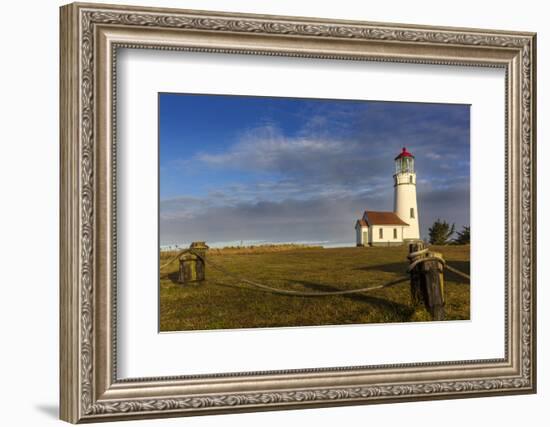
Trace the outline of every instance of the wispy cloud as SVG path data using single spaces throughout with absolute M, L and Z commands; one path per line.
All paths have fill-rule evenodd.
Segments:
M 298 181 L 304 183 L 317 182 L 350 184 L 360 181 L 362 176 L 365 172 L 365 166 L 370 162 L 368 175 L 374 176 L 381 171 L 383 166 L 370 161 L 377 157 L 364 149 L 366 144 L 353 139 L 342 139 L 337 136 L 330 136 L 321 137 L 314 135 L 287 136 L 278 128 L 270 125 L 249 130 L 241 136 L 239 142 L 218 153 L 200 152 L 191 160 L 201 167 L 219 168 L 264 174 L 276 174 L 282 179 Z

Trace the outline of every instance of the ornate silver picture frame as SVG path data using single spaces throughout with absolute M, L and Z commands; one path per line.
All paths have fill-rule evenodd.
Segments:
M 71 423 L 299 408 L 530 393 L 536 392 L 536 185 L 535 181 L 536 131 L 536 35 L 531 33 L 391 24 L 119 6 L 77 3 L 61 7 L 60 122 L 61 147 L 60 294 L 60 417 Z M 116 132 L 116 68 L 118 48 L 163 50 L 326 59 L 502 68 L 506 76 L 502 96 L 505 100 L 505 176 L 494 178 L 505 181 L 505 241 L 504 260 L 505 328 L 504 358 L 494 359 L 321 368 L 166 377 L 120 379 L 117 373 L 117 337 Z

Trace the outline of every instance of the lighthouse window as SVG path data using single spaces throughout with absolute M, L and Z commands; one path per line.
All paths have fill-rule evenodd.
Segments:
M 410 218 L 415 218 L 414 209 L 415 208 L 410 208 Z
M 383 228 L 379 228 L 379 238 L 382 239 L 383 237 Z
M 413 176 L 411 176 L 413 175 L 409 176 L 409 180 L 412 185 L 413 181 Z
M 397 239 L 397 230 L 395 227 L 393 230 L 393 238 L 396 239 Z

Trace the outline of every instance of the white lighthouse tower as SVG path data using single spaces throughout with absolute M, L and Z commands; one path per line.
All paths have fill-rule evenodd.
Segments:
M 395 159 L 394 190 L 394 213 L 403 221 L 410 225 L 403 229 L 403 240 L 416 240 L 420 239 L 419 226 L 419 218 L 417 205 L 416 188 L 416 175 L 414 167 L 414 156 L 404 147 L 401 152 Z

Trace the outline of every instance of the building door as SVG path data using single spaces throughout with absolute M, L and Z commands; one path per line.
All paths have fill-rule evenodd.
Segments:
M 363 234 L 362 244 L 364 245 L 368 244 L 368 231 L 364 231 Z

